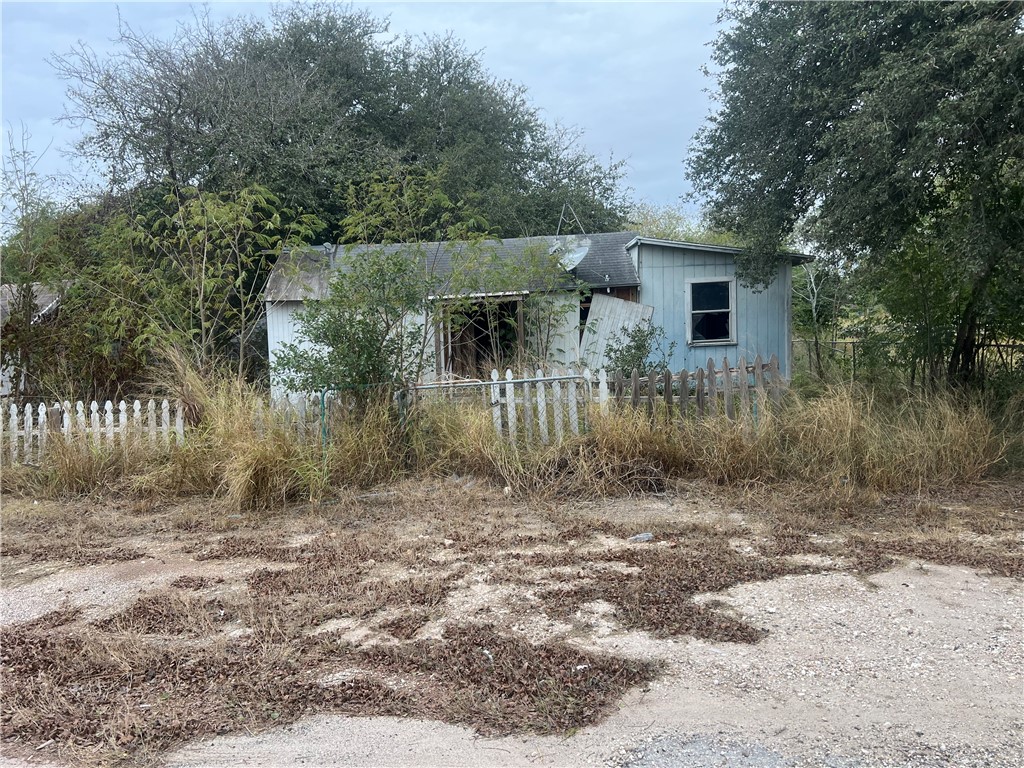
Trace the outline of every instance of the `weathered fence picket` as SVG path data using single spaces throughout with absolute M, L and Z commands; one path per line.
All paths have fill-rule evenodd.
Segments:
M 723 358 L 723 368 L 722 373 L 724 382 L 723 391 L 724 404 L 726 416 L 730 419 L 734 420 L 736 416 L 733 404 L 733 389 L 730 369 L 727 358 Z
M 609 404 L 636 409 L 645 409 L 650 416 L 663 417 L 668 424 L 677 418 L 682 422 L 691 417 L 699 419 L 723 416 L 731 420 L 754 421 L 764 412 L 781 406 L 786 384 L 780 374 L 778 360 L 774 355 L 765 363 L 759 355 L 751 366 L 742 356 L 735 367 L 724 357 L 720 364 L 710 358 L 706 366 L 690 372 L 685 369 L 676 374 L 666 369 L 645 374 L 635 370 L 627 377 L 620 371 L 605 375 L 605 380 L 615 381 L 611 394 L 598 387 L 598 400 L 603 411 L 607 411 Z
M 514 441 L 517 434 L 517 414 L 513 374 L 511 370 L 506 370 L 506 377 L 505 391 L 507 420 L 509 437 Z
M 741 356 L 738 362 L 738 387 L 740 399 L 740 408 L 741 418 L 745 419 L 750 416 L 750 398 L 747 369 L 745 357 Z
M 614 408 L 644 409 L 651 419 L 664 419 L 666 423 L 723 416 L 731 420 L 757 421 L 759 414 L 780 404 L 785 385 L 778 371 L 778 361 L 774 357 L 764 364 L 759 356 L 751 367 L 743 357 L 735 368 L 726 357 L 719 364 L 709 359 L 707 366 L 690 372 L 684 369 L 677 374 L 665 369 L 647 374 L 640 371 L 599 371 L 595 377 L 588 371 L 545 372 L 540 369 L 516 379 L 510 369 L 502 377 L 497 370 L 492 371 L 490 382 L 468 381 L 420 385 L 413 388 L 414 393 L 439 392 L 448 394 L 474 387 L 490 389 L 490 405 L 495 431 L 514 441 L 559 442 L 586 429 L 587 405 L 595 402 L 603 414 Z
M 538 420 L 540 439 L 543 444 L 548 444 L 549 440 L 549 434 L 547 422 L 548 414 L 545 393 L 545 389 L 542 382 L 538 381 L 536 387 L 537 397 Z M 538 370 L 536 372 L 538 380 L 543 378 L 542 371 Z

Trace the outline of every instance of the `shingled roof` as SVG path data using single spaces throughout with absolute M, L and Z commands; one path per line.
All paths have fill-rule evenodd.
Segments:
M 293 249 L 282 254 L 268 280 L 265 295 L 266 301 L 277 302 L 324 298 L 327 294 L 331 275 L 346 253 L 357 255 L 371 251 L 397 252 L 410 251 L 409 244 L 377 246 L 356 246 L 327 245 Z M 572 272 L 578 280 L 592 287 L 634 287 L 639 285 L 639 278 L 626 246 L 637 237 L 637 232 L 616 232 L 587 235 L 590 244 L 586 255 Z M 552 237 L 533 237 L 486 241 L 483 247 L 491 250 L 494 256 L 503 261 L 523 261 L 531 249 L 548 249 L 557 241 Z M 418 244 L 415 252 L 429 261 L 432 274 L 441 280 L 451 274 L 453 260 L 468 247 L 464 242 Z M 530 287 L 523 285 L 520 289 L 529 291 Z
M 60 297 L 57 288 L 46 286 L 41 283 L 33 283 L 31 287 L 34 301 L 33 322 L 50 314 L 58 305 Z M 15 284 L 2 284 L 0 288 L 0 326 L 5 325 L 14 308 L 20 286 Z

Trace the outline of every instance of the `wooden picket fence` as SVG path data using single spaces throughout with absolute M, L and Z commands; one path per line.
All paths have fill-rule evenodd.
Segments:
M 692 415 L 696 419 L 723 415 L 730 419 L 755 421 L 769 407 L 780 407 L 787 385 L 780 373 L 778 358 L 773 354 L 766 364 L 759 354 L 750 365 L 742 356 L 734 367 L 725 357 L 719 366 L 710 358 L 705 367 L 690 371 L 683 369 L 675 374 L 668 370 L 645 375 L 634 369 L 629 377 L 621 371 L 615 372 L 609 379 L 602 370 L 598 388 L 598 400 L 606 413 L 611 402 L 620 407 L 628 405 L 634 408 L 645 408 L 650 415 L 661 413 L 672 419 L 678 414 L 681 419 Z
M 750 365 L 741 357 L 734 367 L 726 358 L 719 365 L 709 359 L 706 367 L 674 373 L 668 370 L 650 374 L 599 371 L 596 376 L 590 371 L 523 372 L 517 377 L 508 369 L 503 377 L 494 369 L 489 381 L 442 382 L 415 386 L 403 394 L 406 403 L 429 398 L 479 399 L 490 412 L 496 432 L 510 439 L 549 444 L 586 431 L 590 407 L 595 404 L 605 414 L 612 408 L 645 409 L 651 418 L 700 419 L 722 415 L 730 419 L 756 422 L 767 409 L 780 406 L 786 387 L 774 354 L 766 364 L 759 355 Z M 130 403 L 72 403 L 5 405 L 7 418 L 0 418 L 0 447 L 4 463 L 39 463 L 45 455 L 47 442 L 55 434 L 84 436 L 96 449 L 112 446 L 129 434 L 164 446 L 184 442 L 185 420 L 181 403 L 136 400 Z M 286 400 L 273 406 L 285 409 L 286 420 L 305 439 L 322 440 L 318 401 L 301 408 Z
M 613 408 L 645 409 L 652 416 L 702 419 L 723 415 L 731 419 L 755 422 L 766 409 L 781 403 L 786 384 L 780 373 L 777 358 L 773 355 L 766 364 L 759 355 L 750 364 L 742 357 L 734 367 L 724 358 L 720 365 L 710 358 L 706 367 L 690 371 L 646 373 L 600 370 L 595 377 L 589 370 L 524 373 L 517 376 L 509 369 L 502 377 L 497 370 L 492 370 L 490 381 L 464 381 L 435 383 L 413 387 L 413 398 L 444 396 L 449 399 L 482 399 L 484 407 L 489 408 L 496 431 L 512 440 L 521 438 L 546 444 L 587 430 L 588 405 L 596 404 L 604 414 Z
M 529 441 L 538 440 L 542 443 L 559 442 L 567 435 L 585 431 L 588 405 L 593 399 L 593 378 L 589 370 L 544 373 L 540 368 L 534 372 L 525 371 L 517 376 L 507 369 L 503 378 L 496 369 L 491 372 L 491 381 L 469 381 L 441 382 L 411 387 L 411 399 L 419 400 L 441 397 L 452 400 L 481 398 L 485 408 L 489 409 L 496 431 L 512 440 L 522 437 Z
M 130 404 L 122 400 L 116 406 L 109 400 L 102 406 L 94 400 L 87 405 L 83 401 L 48 404 L 12 403 L 5 407 L 6 418 L 0 418 L 0 424 L 3 458 L 11 463 L 37 463 L 45 456 L 47 443 L 54 434 L 83 436 L 98 449 L 111 446 L 129 434 L 156 444 L 168 445 L 182 442 L 184 437 L 184 416 L 180 403 L 171 404 L 167 399 L 160 401 L 150 400 L 145 403 L 136 400 Z

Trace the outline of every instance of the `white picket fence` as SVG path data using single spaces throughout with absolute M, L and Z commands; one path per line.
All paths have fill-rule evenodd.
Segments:
M 490 411 L 496 431 L 514 441 L 519 439 L 546 444 L 586 431 L 590 404 L 596 404 L 604 414 L 612 408 L 643 409 L 669 427 L 678 421 L 723 415 L 730 419 L 756 422 L 766 410 L 780 405 L 786 386 L 774 355 L 765 363 L 759 355 L 750 365 L 742 358 L 734 365 L 724 358 L 719 365 L 709 359 L 706 366 L 692 371 L 664 371 L 648 374 L 582 370 L 524 372 L 518 376 L 508 369 L 503 376 L 493 369 L 489 380 L 439 382 L 411 387 L 405 394 L 414 401 L 435 398 L 479 400 Z M 48 440 L 55 433 L 81 435 L 97 449 L 111 445 L 129 434 L 166 446 L 184 441 L 185 419 L 180 403 L 135 400 L 131 403 L 70 402 L 5 406 L 9 415 L 0 419 L 0 460 L 12 463 L 38 463 L 44 457 Z M 315 402 L 281 400 L 274 404 L 305 440 L 321 440 L 323 435 L 318 397 Z
M 472 389 L 480 391 L 485 407 L 490 409 L 496 431 L 514 440 L 521 434 L 529 441 L 536 439 L 546 445 L 553 439 L 559 443 L 566 434 L 578 434 L 586 429 L 587 406 L 593 399 L 593 378 L 589 370 L 545 373 L 538 369 L 533 373 L 525 372 L 518 376 L 508 369 L 503 378 L 496 369 L 491 371 L 491 381 L 467 381 L 441 382 L 411 387 L 415 398 L 440 396 L 452 399 L 468 394 L 473 397 Z
M 0 418 L 0 430 L 2 434 L 3 458 L 15 463 L 36 463 L 44 456 L 48 440 L 55 434 L 84 436 L 98 449 L 111 445 L 129 434 L 156 444 L 168 445 L 182 442 L 184 435 L 184 417 L 180 403 L 171 404 L 167 399 L 160 401 L 150 400 L 145 403 L 136 400 L 130 404 L 122 400 L 116 406 L 109 400 L 102 406 L 94 400 L 87 405 L 83 401 L 48 404 L 11 404 L 6 407 L 6 418 Z

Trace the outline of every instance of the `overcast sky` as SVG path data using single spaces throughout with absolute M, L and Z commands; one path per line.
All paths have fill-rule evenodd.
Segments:
M 708 60 L 720 4 L 695 2 L 563 3 L 353 3 L 391 21 L 391 32 L 417 34 L 451 31 L 480 55 L 490 74 L 525 85 L 533 101 L 548 119 L 583 128 L 588 149 L 604 160 L 611 153 L 628 161 L 628 181 L 636 198 L 661 205 L 675 203 L 689 191 L 681 166 L 690 140 L 709 111 L 708 82 L 699 69 Z M 64 53 L 79 40 L 100 52 L 110 49 L 116 31 L 118 11 L 134 29 L 162 36 L 171 33 L 178 22 L 192 17 L 189 3 L 89 3 L 13 2 L 2 0 L 2 114 L 5 131 L 11 126 L 18 137 L 23 123 L 32 135 L 30 147 L 37 153 L 50 146 L 39 166 L 44 173 L 67 171 L 70 163 L 60 152 L 70 147 L 79 132 L 54 120 L 62 114 L 65 86 L 46 61 L 52 52 Z M 209 5 L 215 18 L 266 14 L 270 5 L 262 3 L 213 2 Z

